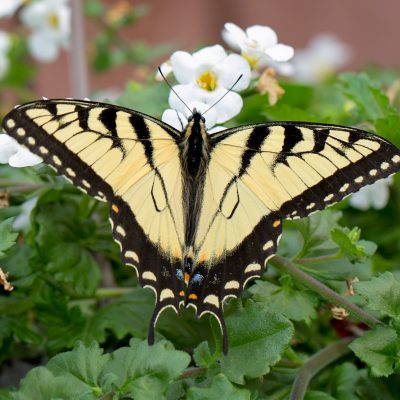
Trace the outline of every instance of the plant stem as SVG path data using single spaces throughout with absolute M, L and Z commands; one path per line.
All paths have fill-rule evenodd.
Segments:
M 187 368 L 178 378 L 179 379 L 185 379 L 191 377 L 193 377 L 204 374 L 207 370 L 207 368 L 201 367 L 189 367 L 191 368 Z
M 348 346 L 356 337 L 348 337 L 323 349 L 310 358 L 301 368 L 294 381 L 291 392 L 289 396 L 289 400 L 302 400 L 306 393 L 309 383 L 314 376 L 327 366 L 338 359 L 351 352 Z
M 334 291 L 319 281 L 304 272 L 289 260 L 276 255 L 270 261 L 270 263 L 280 270 L 285 272 L 296 278 L 296 279 L 328 301 L 333 304 L 339 305 L 348 311 L 355 318 L 371 327 L 381 322 L 370 314 Z
M 300 264 L 309 264 L 321 262 L 329 261 L 338 259 L 339 255 L 340 254 L 335 254 L 333 255 L 329 255 L 316 257 L 304 258 L 297 259 L 296 262 Z
M 123 295 L 134 291 L 134 288 L 133 288 L 132 288 L 110 287 L 112 288 L 100 288 L 96 290 L 95 296 L 97 299 L 110 298 L 115 297 L 119 297 Z

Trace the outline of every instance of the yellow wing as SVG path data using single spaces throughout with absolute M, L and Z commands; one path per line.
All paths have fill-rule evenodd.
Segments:
M 8 134 L 34 153 L 42 157 L 44 161 L 84 191 L 100 200 L 109 202 L 114 238 L 120 246 L 124 262 L 136 268 L 141 285 L 153 288 L 158 298 L 153 320 L 153 326 L 161 309 L 171 306 L 178 311 L 182 282 L 175 276 L 181 268 L 185 242 L 184 214 L 182 208 L 182 173 L 179 156 L 180 133 L 157 120 L 143 114 L 119 107 L 105 104 L 71 100 L 44 100 L 23 105 L 10 112 L 3 121 L 3 125 Z
M 271 123 L 232 129 L 211 135 L 210 158 L 204 182 L 202 205 L 192 247 L 195 267 L 189 284 L 188 303 L 196 307 L 198 315 L 208 312 L 216 315 L 223 329 L 222 302 L 226 297 L 239 295 L 247 280 L 262 273 L 266 261 L 275 254 L 280 236 L 282 219 L 303 217 L 342 199 L 363 186 L 390 175 L 400 169 L 400 152 L 396 147 L 378 136 L 359 130 L 345 127 L 317 124 L 295 123 Z

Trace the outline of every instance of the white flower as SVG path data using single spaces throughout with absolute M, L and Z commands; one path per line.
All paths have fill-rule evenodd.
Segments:
M 9 65 L 8 52 L 11 45 L 10 37 L 9 37 L 8 33 L 4 32 L 5 31 L 0 31 L 0 79 L 4 77 L 8 70 Z
M 170 125 L 181 132 L 185 128 L 188 123 L 188 117 L 192 115 L 187 108 L 185 112 L 181 112 L 177 110 L 173 109 L 168 109 L 163 112 L 162 117 L 162 121 Z M 201 113 L 205 112 L 208 108 L 207 115 L 205 118 L 205 123 L 208 133 L 212 133 L 227 129 L 222 126 L 214 126 L 217 122 L 217 116 L 215 111 L 212 107 L 210 110 L 207 104 L 197 102 L 193 102 L 189 103 L 189 107 L 193 106 L 192 107 Z
M 21 211 L 19 215 L 14 220 L 12 225 L 13 229 L 17 231 L 21 231 L 30 226 L 30 216 L 33 209 L 36 205 L 38 200 L 38 197 L 34 197 L 24 202 L 21 206 Z
M 213 106 L 207 114 L 207 126 L 212 126 L 218 123 L 222 123 L 232 118 L 239 113 L 243 105 L 243 101 L 240 95 L 232 91 L 227 94 L 227 89 L 222 88 L 216 89 L 210 94 L 194 85 L 177 85 L 173 87 L 180 97 L 186 104 L 183 103 L 171 90 L 169 98 L 169 103 L 170 107 L 181 112 L 182 114 L 192 113 L 194 109 L 204 112 L 206 107 L 208 108 Z M 224 95 L 225 97 L 220 101 L 219 101 Z M 187 105 L 190 110 L 190 113 L 186 106 Z
M 199 102 L 211 106 L 224 96 L 223 100 L 218 103 L 213 109 L 217 115 L 217 123 L 224 122 L 239 113 L 242 107 L 243 103 L 241 96 L 235 92 L 246 89 L 250 83 L 251 73 L 250 68 L 246 60 L 242 57 L 236 54 L 232 54 L 228 55 L 220 45 L 213 46 L 204 48 L 192 54 L 186 52 L 180 51 L 175 52 L 171 57 L 171 62 L 172 70 L 179 84 L 173 87 L 185 103 Z M 185 113 L 185 106 L 172 91 L 169 98 L 169 103 L 172 108 Z M 235 84 L 234 88 L 228 92 L 228 90 Z
M 266 26 L 254 25 L 249 27 L 245 31 L 238 26 L 232 23 L 226 23 L 222 32 L 222 36 L 229 46 L 241 52 L 242 56 L 247 59 L 252 68 L 265 67 L 269 66 L 274 67 L 279 63 L 285 62 L 292 58 L 295 50 L 290 46 L 284 44 L 278 43 L 278 39 L 274 30 Z
M 39 157 L 32 153 L 27 149 L 19 144 L 16 140 L 9 136 L 5 134 L 0 134 L 0 163 L 7 163 L 13 167 L 23 167 L 36 165 L 44 161 Z
M 67 0 L 43 0 L 28 4 L 21 12 L 21 18 L 24 24 L 33 30 L 28 40 L 29 49 L 33 57 L 42 62 L 50 62 L 57 58 L 60 48 L 68 48 L 70 32 L 71 29 L 70 24 L 71 11 Z
M 298 81 L 306 83 L 316 83 L 324 80 L 328 78 L 336 71 L 344 67 L 351 57 L 351 51 L 349 46 L 342 42 L 335 36 L 331 34 L 324 33 L 317 36 L 311 40 L 307 48 L 303 49 L 297 50 L 292 62 L 294 67 L 294 72 L 293 77 Z
M 355 208 L 362 210 L 366 210 L 370 208 L 378 209 L 382 209 L 386 206 L 389 199 L 390 192 L 389 188 L 393 181 L 392 177 L 388 177 L 377 181 L 373 184 L 364 187 L 350 197 L 350 205 Z
M 3 17 L 7 17 L 12 16 L 19 7 L 23 4 L 24 0 L 1 0 L 0 7 L 0 18 Z

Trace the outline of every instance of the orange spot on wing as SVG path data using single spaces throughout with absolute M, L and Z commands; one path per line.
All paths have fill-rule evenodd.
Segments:
M 280 220 L 275 220 L 272 225 L 273 225 L 274 228 L 276 228 L 280 226 L 281 222 Z
M 198 296 L 197 295 L 192 293 L 193 294 L 190 294 L 188 298 L 191 300 L 197 300 L 198 298 Z
M 114 212 L 117 213 L 119 212 L 119 209 L 117 205 L 113 204 L 112 205 L 111 207 Z
M 185 293 L 182 289 L 179 293 L 180 298 L 181 297 L 184 297 Z
M 205 262 L 207 259 L 207 257 L 205 253 L 204 253 L 200 254 L 200 255 L 198 259 L 198 262 Z
M 188 284 L 190 277 L 190 275 L 189 274 L 185 272 L 184 277 L 185 283 Z

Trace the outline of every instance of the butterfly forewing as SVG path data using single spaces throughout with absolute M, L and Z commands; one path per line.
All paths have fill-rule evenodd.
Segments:
M 180 165 L 178 144 L 180 139 L 179 133 L 150 117 L 122 108 L 105 104 L 67 100 L 44 100 L 17 107 L 4 118 L 3 125 L 9 134 L 84 191 L 97 198 L 110 203 L 110 217 L 114 238 L 120 246 L 124 262 L 136 268 L 140 282 L 144 286 L 150 287 L 156 292 L 157 304 L 153 318 L 154 323 L 161 309 L 169 305 L 178 310 L 182 282 L 176 279 L 176 270 L 181 268 L 184 246 L 184 224 L 182 208 L 182 173 Z

